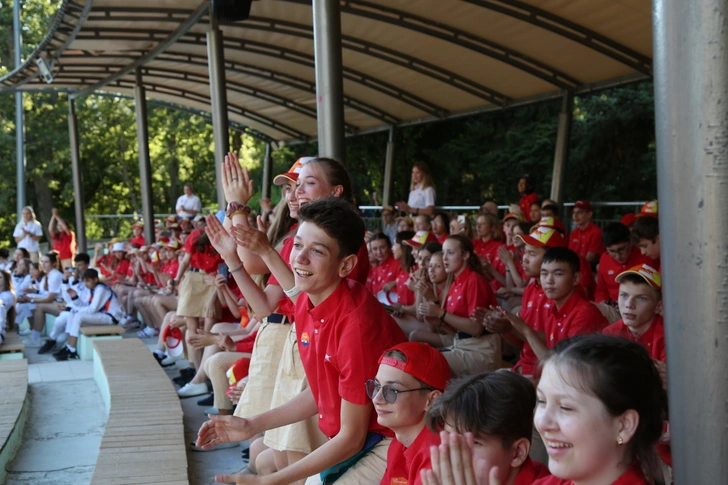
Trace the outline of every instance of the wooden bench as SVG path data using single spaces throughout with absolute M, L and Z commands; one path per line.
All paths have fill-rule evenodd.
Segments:
M 0 410 L 0 483 L 5 483 L 6 473 L 6 466 L 14 457 L 19 446 L 28 411 L 27 393 L 28 387 L 28 365 L 26 359 L 0 362 Z
M 23 359 L 23 352 L 25 348 L 21 338 L 15 332 L 8 332 L 5 336 L 5 340 L 0 347 L 0 361 L 5 360 L 18 360 Z
M 94 356 L 93 341 L 100 340 L 117 340 L 123 338 L 120 336 L 127 331 L 119 325 L 93 325 L 91 326 L 85 326 L 81 327 L 77 347 L 78 353 L 81 360 L 92 360 Z
M 90 485 L 160 484 L 171 485 L 189 485 L 182 409 L 176 392 L 169 378 L 156 362 L 148 348 L 139 339 L 123 339 L 119 340 L 98 340 L 94 342 L 94 375 L 108 410 L 108 418 L 95 470 Z

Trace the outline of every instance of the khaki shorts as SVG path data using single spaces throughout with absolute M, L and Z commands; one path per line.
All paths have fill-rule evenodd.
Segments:
M 477 373 L 485 371 L 491 371 L 496 370 L 501 367 L 501 336 L 492 334 L 465 339 L 455 338 L 453 345 L 443 352 L 443 356 L 445 357 L 449 364 L 454 377 Z
M 233 415 L 240 417 L 249 418 L 264 413 L 271 409 L 271 403 L 278 369 L 285 341 L 290 327 L 289 325 L 263 322 L 255 339 L 248 375 L 248 381 Z
M 387 465 L 387 454 L 392 438 L 385 438 L 374 446 L 372 449 L 350 468 L 334 483 L 337 485 L 349 485 L 376 484 L 380 483 L 384 475 Z M 322 485 L 320 474 L 307 478 L 305 485 Z
M 308 381 L 300 357 L 295 328 L 295 324 L 290 326 L 285 342 L 277 375 L 271 403 L 271 409 L 286 403 L 308 388 Z M 266 431 L 264 441 L 265 445 L 277 451 L 290 451 L 308 454 L 325 443 L 327 439 L 318 426 L 318 416 L 314 416 L 294 424 Z
M 216 293 L 215 276 L 201 272 L 195 272 L 187 271 L 184 276 L 179 288 L 179 294 L 177 314 L 183 317 L 206 317 L 208 313 L 208 305 L 212 297 Z

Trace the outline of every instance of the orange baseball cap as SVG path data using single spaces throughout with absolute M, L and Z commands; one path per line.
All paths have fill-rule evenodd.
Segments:
M 534 231 L 527 235 L 517 235 L 522 241 L 528 245 L 539 247 L 566 247 L 566 241 L 559 231 L 553 228 L 539 225 L 535 229 Z
M 315 159 L 317 157 L 301 157 L 292 165 L 288 172 L 281 174 L 277 175 L 272 182 L 276 185 L 282 185 L 290 181 L 294 183 L 298 180 L 298 176 L 304 165 Z
M 644 204 L 640 211 L 638 217 L 644 216 L 648 216 L 657 217 L 658 215 L 658 200 L 653 200 Z
M 555 229 L 565 236 L 566 231 L 565 227 L 562 221 L 561 221 L 556 217 L 543 217 L 536 226 L 543 227 Z
M 386 357 L 382 355 L 379 360 L 379 364 L 393 367 L 413 376 L 428 386 L 441 391 L 444 391 L 451 377 L 450 368 L 446 359 L 440 352 L 428 344 L 415 342 L 407 342 L 396 345 L 384 353 L 394 350 L 401 352 L 405 355 L 407 362 L 402 362 L 392 357 Z
M 519 222 L 523 222 L 524 220 L 523 216 L 521 214 L 513 212 L 510 212 L 506 214 L 502 220 L 502 222 L 505 222 L 510 219 L 515 219 Z
M 615 281 L 619 283 L 623 276 L 629 274 L 635 274 L 641 277 L 651 286 L 656 289 L 661 290 L 661 275 L 657 270 L 650 266 L 644 263 L 633 267 L 617 275 Z
M 415 248 L 418 248 L 425 244 L 429 242 L 437 242 L 437 239 L 434 234 L 428 231 L 418 231 L 413 238 L 403 242 Z

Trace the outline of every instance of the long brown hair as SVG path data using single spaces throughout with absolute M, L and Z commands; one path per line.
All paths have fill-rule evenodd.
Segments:
M 310 164 L 320 164 L 324 174 L 329 185 L 333 187 L 338 185 L 342 187 L 342 192 L 339 197 L 347 201 L 353 206 L 355 205 L 351 179 L 349 174 L 345 167 L 337 160 L 329 158 L 320 158 L 318 157 L 307 163 Z
M 417 168 L 422 174 L 423 178 L 421 184 L 422 189 L 430 187 L 435 187 L 433 180 L 432 174 L 428 165 L 425 162 L 419 161 L 413 164 L 413 168 Z M 414 181 L 414 177 L 411 178 L 410 190 L 415 190 L 416 184 Z
M 456 235 L 451 235 L 445 240 L 454 240 L 458 241 L 461 251 L 469 253 L 469 257 L 467 259 L 466 264 L 470 269 L 488 279 L 490 279 L 479 257 L 474 251 L 473 241 L 461 234 L 454 234 Z

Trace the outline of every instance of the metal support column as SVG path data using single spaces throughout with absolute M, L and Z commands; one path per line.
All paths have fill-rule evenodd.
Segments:
M 386 156 L 382 202 L 382 206 L 391 205 L 392 174 L 393 172 L 394 142 L 394 135 L 395 131 L 394 126 L 391 126 L 389 130 L 389 137 L 386 150 Z
M 263 164 L 263 174 L 261 186 L 262 190 L 262 198 L 270 198 L 270 192 L 272 165 L 272 151 L 271 144 L 267 142 L 265 156 Z
M 728 204 L 728 31 L 725 24 L 728 17 L 728 2 L 724 0 L 653 0 L 654 77 L 660 236 L 667 354 L 672 453 L 676 483 L 691 484 L 726 483 L 728 475 L 728 380 L 725 375 L 728 364 L 728 216 L 725 209 Z
M 74 193 L 75 223 L 77 248 L 78 253 L 87 252 L 87 243 L 85 229 L 85 205 L 83 189 L 83 178 L 80 163 L 80 149 L 78 124 L 74 100 L 69 100 L 69 109 L 68 118 L 70 149 L 72 170 L 72 178 Z
M 223 189 L 222 178 L 222 163 L 229 150 L 230 143 L 229 136 L 226 88 L 225 81 L 223 37 L 216 20 L 211 16 L 210 21 L 210 29 L 207 33 L 208 64 L 210 92 L 215 154 L 216 192 L 219 209 L 224 209 L 226 205 Z
M 340 0 L 313 0 L 313 17 L 316 89 L 317 103 L 317 119 L 319 156 L 333 158 L 343 162 L 345 157 L 345 141 L 343 97 L 341 27 L 340 10 Z
M 18 221 L 22 221 L 22 208 L 26 206 L 26 194 L 25 171 L 26 161 L 25 154 L 23 96 L 22 92 L 19 91 L 15 93 L 16 110 L 16 183 L 17 217 Z M 21 65 L 22 43 L 22 33 L 20 19 L 20 6 L 21 0 L 15 0 L 13 8 L 14 59 L 16 68 Z
M 550 198 L 560 204 L 564 202 L 563 196 L 565 179 L 566 165 L 568 157 L 571 128 L 573 117 L 573 92 L 568 90 L 563 90 L 562 107 L 558 121 L 557 136 L 554 160 L 552 183 Z
M 147 113 L 145 89 L 142 83 L 141 68 L 137 68 L 136 73 L 136 84 L 134 89 L 135 107 L 137 130 L 141 193 L 145 240 L 148 245 L 154 243 L 154 218 L 152 190 L 151 164 L 149 155 L 148 136 Z

